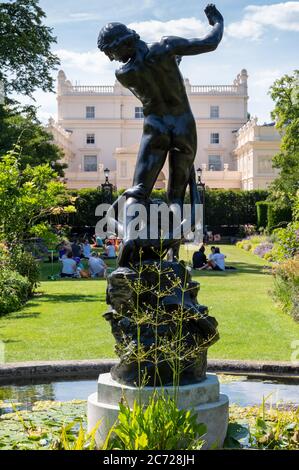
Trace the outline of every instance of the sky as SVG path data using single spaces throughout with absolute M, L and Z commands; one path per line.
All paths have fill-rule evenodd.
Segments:
M 259 123 L 269 122 L 273 103 L 268 94 L 269 88 L 275 79 L 298 68 L 299 28 L 299 1 L 277 1 L 255 0 L 248 2 L 241 0 L 217 0 L 216 5 L 224 17 L 225 31 L 223 39 L 217 50 L 211 53 L 190 57 L 184 57 L 180 66 L 183 74 L 194 85 L 215 84 L 232 84 L 235 77 L 243 68 L 247 69 L 249 76 L 249 113 L 259 118 Z M 57 38 L 57 42 L 51 49 L 60 57 L 61 67 L 73 84 L 90 85 L 112 85 L 115 80 L 114 72 L 117 67 L 116 61 L 111 63 L 107 57 L 97 49 L 97 38 L 99 31 L 107 22 L 116 21 L 124 23 L 138 32 L 143 40 L 150 42 L 160 40 L 161 36 L 172 35 L 182 36 L 187 38 L 202 37 L 211 29 L 203 11 L 208 1 L 190 0 L 40 0 L 40 4 L 47 16 L 45 23 L 53 29 L 53 33 Z M 56 117 L 56 103 L 55 94 L 37 92 L 35 95 L 41 120 L 45 121 L 51 116 Z

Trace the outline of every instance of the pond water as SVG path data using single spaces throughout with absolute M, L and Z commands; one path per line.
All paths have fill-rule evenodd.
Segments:
M 231 404 L 234 403 L 243 406 L 260 405 L 264 397 L 268 397 L 268 403 L 291 403 L 299 405 L 299 381 L 287 381 L 283 382 L 275 380 L 264 380 L 254 379 L 247 377 L 225 376 L 220 376 L 220 387 L 221 393 L 228 395 Z M 21 408 L 30 409 L 33 404 L 38 401 L 59 401 L 86 400 L 88 396 L 96 391 L 96 380 L 80 380 L 76 381 L 55 381 L 47 383 L 36 384 L 32 383 L 24 385 L 10 385 L 0 386 L 0 401 L 18 403 L 22 404 Z M 8 411 L 5 406 L 2 409 L 2 413 Z

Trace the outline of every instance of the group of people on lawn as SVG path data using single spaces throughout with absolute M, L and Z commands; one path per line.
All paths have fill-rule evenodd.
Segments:
M 225 260 L 226 256 L 220 252 L 220 248 L 215 246 L 211 246 L 211 252 L 207 258 L 205 251 L 205 247 L 203 244 L 198 251 L 194 252 L 192 261 L 193 269 L 200 270 L 204 270 L 225 271 L 228 267 L 225 266 Z
M 71 278 L 75 277 L 80 278 L 102 278 L 106 277 L 107 266 L 104 260 L 111 259 L 116 259 L 120 244 L 117 239 L 108 239 L 104 241 L 98 237 L 94 237 L 93 246 L 87 238 L 81 241 L 74 239 L 72 243 L 68 241 L 63 242 L 59 248 L 59 259 L 62 263 L 61 278 Z M 193 269 L 200 270 L 205 270 L 224 271 L 227 269 L 234 269 L 225 265 L 225 260 L 226 256 L 221 252 L 219 247 L 211 246 L 211 251 L 207 258 L 205 253 L 206 247 L 203 243 L 198 250 L 194 252 L 192 260 Z M 100 256 L 93 248 L 103 248 L 104 251 Z M 88 269 L 85 268 L 82 262 L 82 258 L 88 260 Z
M 104 260 L 111 259 L 115 259 L 117 255 L 118 245 L 114 239 L 103 242 L 103 240 L 97 237 L 93 240 L 94 242 L 92 246 L 87 238 L 81 241 L 74 239 L 72 243 L 68 241 L 62 243 L 59 248 L 59 259 L 62 263 L 61 276 L 63 278 L 101 278 L 106 277 L 107 266 Z M 99 257 L 98 251 L 92 251 L 92 248 L 103 248 L 104 252 Z M 85 268 L 82 262 L 82 258 L 88 260 L 88 269 Z

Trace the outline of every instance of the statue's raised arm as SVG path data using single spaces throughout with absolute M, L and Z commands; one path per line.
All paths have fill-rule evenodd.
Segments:
M 171 36 L 163 38 L 162 41 L 165 48 L 168 53 L 179 56 L 194 55 L 210 52 L 215 50 L 221 41 L 223 35 L 224 23 L 223 17 L 214 4 L 208 4 L 205 9 L 205 13 L 208 19 L 209 23 L 213 28 L 211 32 L 202 38 L 187 39 L 179 37 Z
M 223 31 L 223 17 L 214 4 L 208 4 L 204 11 L 213 30 L 203 38 L 188 39 L 170 36 L 162 38 L 160 42 L 149 44 L 140 38 L 139 34 L 122 23 L 109 23 L 100 30 L 97 47 L 112 61 L 117 61 L 123 63 L 115 72 L 118 81 L 139 99 L 143 107 L 144 121 L 143 132 L 137 158 L 132 185 L 123 195 L 125 200 L 118 216 L 110 218 L 123 239 L 122 251 L 119 256 L 119 265 L 125 267 L 139 259 L 140 245 L 143 249 L 143 259 L 154 258 L 152 247 L 160 246 L 160 235 L 154 241 L 150 238 L 142 239 L 141 235 L 136 238 L 133 232 L 134 207 L 141 202 L 148 212 L 151 204 L 150 196 L 168 158 L 169 170 L 167 195 L 170 212 L 175 215 L 178 210 L 182 216 L 177 218 L 179 222 L 174 228 L 174 222 L 167 233 L 163 233 L 163 248 L 172 249 L 174 259 L 178 256 L 179 245 L 182 238 L 183 210 L 186 188 L 190 187 L 190 199 L 192 208 L 191 227 L 196 225 L 195 208 L 200 202 L 195 179 L 194 161 L 197 151 L 197 142 L 196 123 L 190 105 L 182 76 L 177 63 L 177 56 L 195 55 L 215 50 L 222 39 Z M 120 224 L 120 220 L 125 220 L 125 224 Z M 171 216 L 172 221 L 177 219 Z M 147 226 L 146 220 L 143 226 Z

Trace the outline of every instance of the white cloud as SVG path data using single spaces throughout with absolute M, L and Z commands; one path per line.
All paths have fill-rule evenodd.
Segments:
M 35 102 L 26 96 L 21 96 L 19 95 L 15 98 L 23 105 L 32 105 L 37 107 L 37 113 L 38 117 L 43 124 L 47 123 L 50 117 L 57 119 L 57 104 L 56 97 L 55 93 L 46 92 L 46 93 L 39 90 L 34 93 Z
M 229 24 L 225 31 L 230 37 L 247 38 L 254 40 L 259 39 L 264 34 L 268 27 L 272 27 L 279 30 L 294 31 L 299 31 L 299 2 L 290 1 L 282 3 L 267 5 L 248 5 L 245 9 L 243 20 Z
M 279 69 L 274 68 L 270 68 L 251 70 L 249 85 L 249 93 L 250 97 L 249 102 L 249 111 L 254 115 L 258 115 L 260 123 L 271 121 L 270 112 L 274 107 L 274 103 L 268 93 L 271 85 L 273 85 L 274 81 L 286 73 L 292 73 L 292 67 L 285 65 L 281 65 Z
M 246 16 L 250 17 L 251 20 L 263 25 L 268 26 L 266 25 L 272 26 L 278 29 L 292 31 L 299 31 L 299 2 L 294 2 L 290 1 L 292 2 L 287 2 L 269 5 L 258 6 L 252 5 L 247 6 L 245 10 L 246 12 Z
M 110 83 L 114 80 L 113 75 L 114 77 L 115 64 L 112 64 L 106 56 L 98 50 L 83 52 L 77 52 L 65 49 L 55 50 L 55 52 L 61 60 L 61 68 L 66 71 L 67 74 L 70 73 L 77 79 L 83 78 L 86 84 L 89 81 L 93 83 Z
M 184 18 L 175 20 L 171 20 L 164 22 L 156 20 L 152 20 L 132 23 L 128 26 L 135 30 L 140 35 L 143 40 L 150 42 L 155 41 L 159 41 L 161 37 L 170 35 L 175 36 L 181 36 L 189 38 L 195 37 L 199 37 L 206 34 L 209 30 L 209 26 L 194 17 Z
M 248 19 L 244 19 L 239 22 L 232 23 L 228 25 L 229 26 L 225 29 L 227 36 L 236 37 L 242 39 L 248 38 L 253 40 L 257 40 L 262 36 L 263 32 L 263 26 L 255 22 Z
M 131 0 L 128 2 L 123 2 L 123 0 L 115 0 L 109 3 L 109 7 L 101 5 L 97 5 L 97 9 L 86 11 L 80 11 L 72 13 L 65 11 L 61 14 L 55 13 L 50 14 L 47 18 L 47 22 L 52 25 L 93 21 L 103 21 L 103 18 L 107 16 L 114 17 L 131 17 L 135 14 L 137 9 L 139 13 L 145 11 L 151 10 L 151 14 L 155 9 L 154 0 L 144 0 L 141 2 L 138 0 Z
M 276 79 L 280 78 L 282 74 L 281 69 L 262 69 L 252 73 L 252 77 L 251 86 L 255 86 L 262 87 L 266 90 L 268 90 L 271 85 L 273 84 Z

